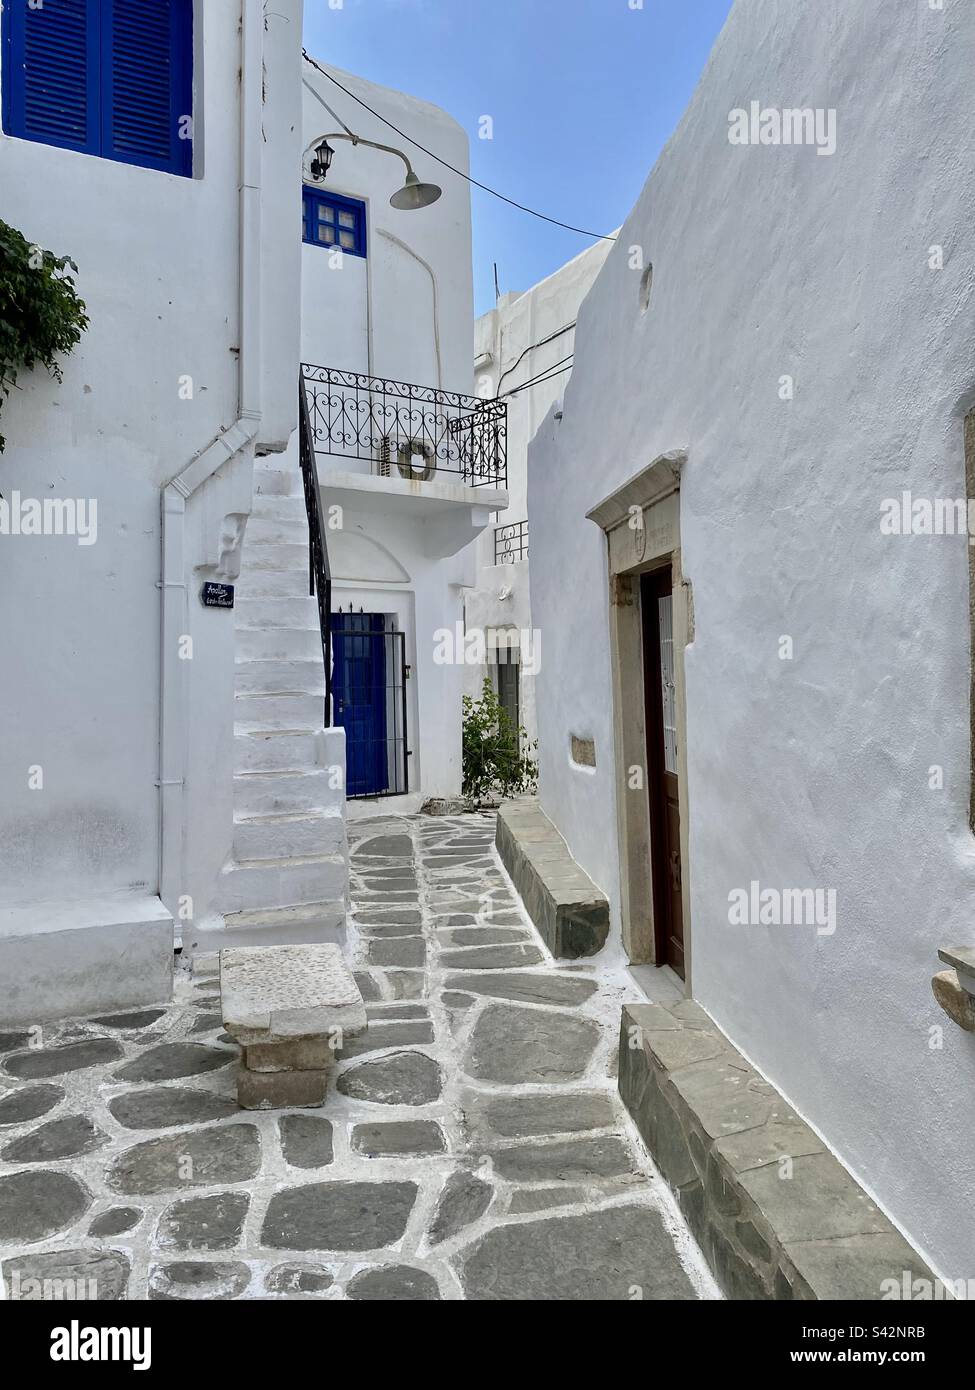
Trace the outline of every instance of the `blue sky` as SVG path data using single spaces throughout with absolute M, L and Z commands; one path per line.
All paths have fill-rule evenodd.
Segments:
M 733 0 L 643 0 L 643 9 L 630 9 L 631 0 L 343 0 L 342 9 L 330 9 L 326 0 L 306 0 L 305 44 L 315 56 L 443 107 L 468 130 L 471 140 L 471 171 L 475 178 L 548 215 L 595 232 L 610 232 L 622 222 L 687 104 Z M 493 261 L 498 262 L 501 291 L 526 289 L 592 243 L 589 239 L 544 223 L 473 189 L 474 273 L 477 313 L 494 306 Z M 441 183 L 453 175 L 428 168 L 429 159 L 416 157 L 419 175 Z M 480 117 L 493 118 L 493 140 L 478 139 Z

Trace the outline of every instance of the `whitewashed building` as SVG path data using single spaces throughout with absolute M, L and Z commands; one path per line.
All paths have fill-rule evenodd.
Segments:
M 507 407 L 508 506 L 476 542 L 476 584 L 465 596 L 465 620 L 468 634 L 483 633 L 486 661 L 465 666 L 466 693 L 477 699 L 486 677 L 491 679 L 513 724 L 524 728 L 529 743 L 536 739 L 534 677 L 541 652 L 532 628 L 529 585 L 528 444 L 554 403 L 562 397 L 571 367 L 577 314 L 613 243 L 604 239 L 528 290 L 502 294 L 496 306 L 475 323 L 475 370 L 477 394 L 486 400 L 503 400 Z
M 530 449 L 531 618 L 542 634 L 543 658 L 537 681 L 541 806 L 610 903 L 612 940 L 634 964 L 650 963 L 702 1005 L 729 1040 L 798 1110 L 944 1278 L 973 1275 L 975 1160 L 969 1134 L 975 1038 L 944 1016 L 931 993 L 940 948 L 975 943 L 975 850 L 970 823 L 971 555 L 964 518 L 975 472 L 975 341 L 971 329 L 975 239 L 969 159 L 975 92 L 963 55 L 975 44 L 975 15 L 969 5 L 891 5 L 881 0 L 823 7 L 738 1 L 689 108 L 644 188 L 579 316 L 573 370 L 561 413 L 550 413 Z
M 469 167 L 468 135 L 449 115 L 423 102 L 307 60 L 304 66 L 304 241 L 302 249 L 302 362 L 312 446 L 321 487 L 331 585 L 332 719 L 346 733 L 348 800 L 401 808 L 459 794 L 461 787 L 461 700 L 464 688 L 463 597 L 474 578 L 474 540 L 486 532 L 493 514 L 505 506 L 505 405 L 473 396 L 473 310 L 470 186 L 394 133 L 388 122 L 462 171 Z
M 4 219 L 38 245 L 74 259 L 91 326 L 64 365 L 63 385 L 38 372 L 22 376 L 4 408 L 0 487 L 6 499 L 83 499 L 96 526 L 88 536 L 0 534 L 0 621 L 4 634 L 0 779 L 0 1017 L 29 1021 L 162 998 L 170 992 L 174 930 L 187 944 L 224 909 L 225 865 L 233 861 L 235 614 L 203 603 L 203 587 L 219 603 L 236 577 L 254 489 L 254 457 L 283 451 L 297 423 L 300 261 L 300 0 L 220 2 L 161 0 L 157 7 L 3 0 L 0 171 Z

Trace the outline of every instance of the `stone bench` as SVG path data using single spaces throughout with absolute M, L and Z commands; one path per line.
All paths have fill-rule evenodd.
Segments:
M 557 958 L 572 959 L 593 955 L 605 944 L 609 930 L 609 906 L 605 896 L 573 859 L 565 842 L 535 800 L 526 799 L 502 804 L 497 817 L 496 844 L 499 854 L 523 901 L 527 912 L 552 954 Z
M 337 944 L 305 944 L 223 950 L 220 954 L 220 981 L 222 1016 L 225 1030 L 241 1044 L 243 1055 L 238 1077 L 238 1103 L 245 1109 L 322 1106 L 325 1098 L 329 1064 L 346 1039 L 364 1031 L 368 1023 L 361 994 Z
M 676 1194 L 681 1209 L 724 1293 L 732 1299 L 819 1300 L 874 1300 L 904 1296 L 917 1277 L 933 1290 L 936 1276 L 839 1161 L 769 1082 L 757 1074 L 697 1003 L 685 999 L 671 1004 L 626 1004 L 623 1009 L 619 1059 L 619 1092 L 658 1167 Z

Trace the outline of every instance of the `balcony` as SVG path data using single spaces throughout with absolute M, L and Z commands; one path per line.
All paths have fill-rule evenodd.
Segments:
M 495 529 L 495 565 L 513 564 L 529 558 L 529 525 L 527 520 L 498 526 Z
M 302 379 L 307 396 L 315 453 L 347 464 L 366 463 L 372 476 L 415 482 L 446 481 L 476 488 L 504 489 L 506 485 L 506 446 L 507 406 L 505 401 L 487 400 L 389 379 L 303 364 Z
M 356 513 L 380 513 L 423 524 L 423 546 L 430 555 L 445 556 L 455 553 L 484 531 L 494 513 L 507 508 L 506 473 L 507 406 L 505 401 L 489 400 L 334 368 L 303 364 L 301 371 L 302 390 L 307 407 L 311 441 L 327 506 L 336 503 Z

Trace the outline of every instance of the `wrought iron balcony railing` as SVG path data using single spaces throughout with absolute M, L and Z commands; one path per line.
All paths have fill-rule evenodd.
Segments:
M 340 459 L 366 461 L 374 474 L 417 481 L 460 479 L 469 486 L 506 487 L 506 450 L 507 404 L 363 374 L 303 364 L 302 377 L 315 453 Z
M 495 527 L 495 565 L 510 564 L 529 558 L 529 529 L 528 520 Z

